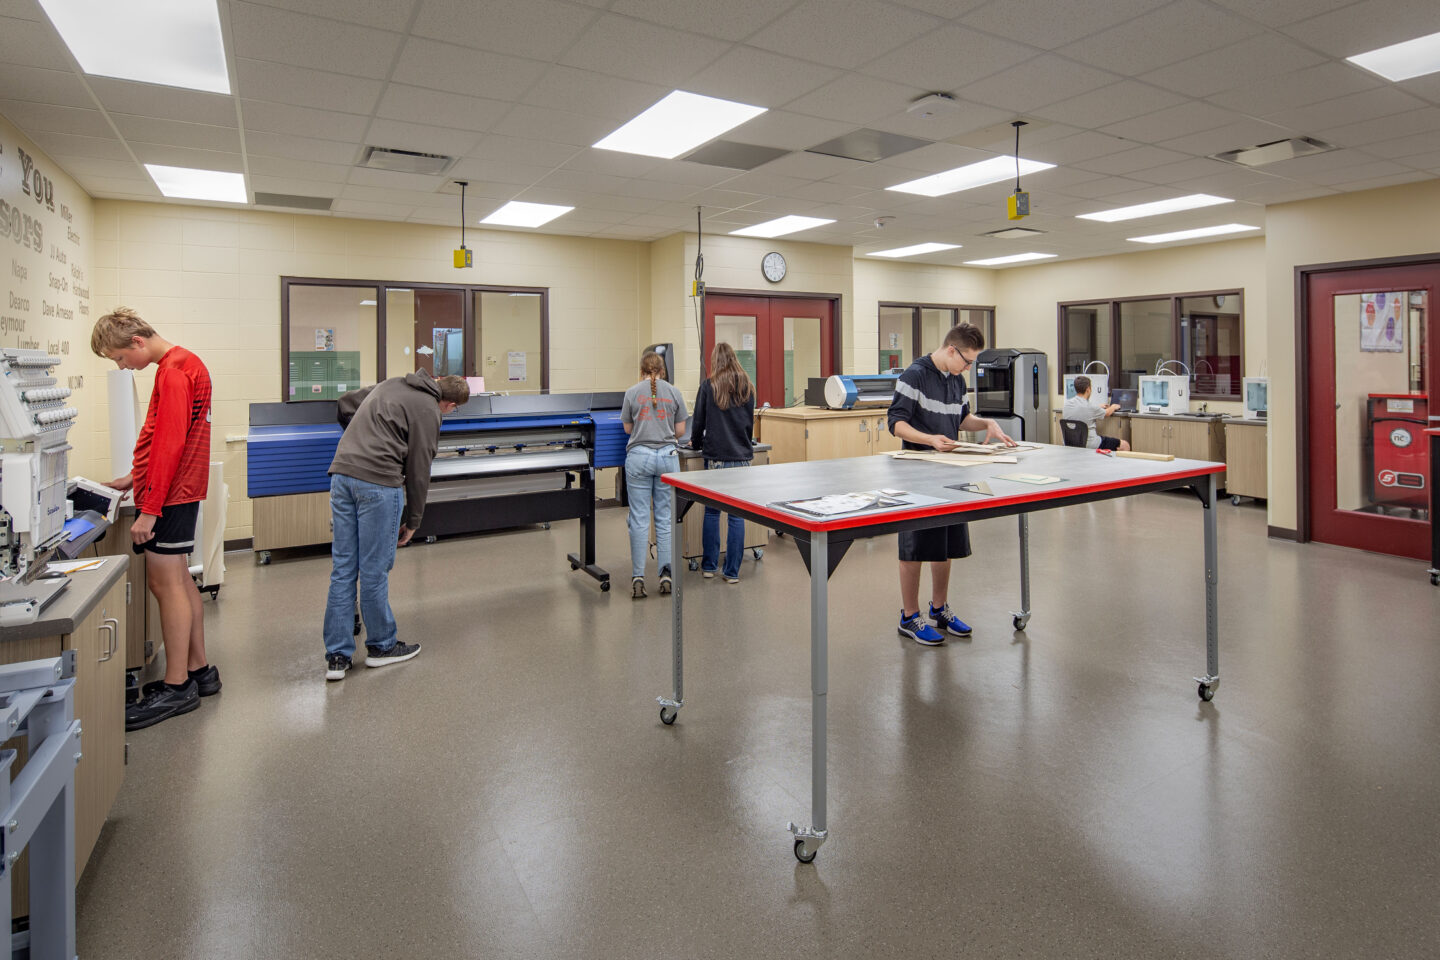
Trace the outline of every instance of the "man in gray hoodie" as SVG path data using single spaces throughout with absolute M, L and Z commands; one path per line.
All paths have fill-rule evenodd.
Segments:
M 366 667 L 378 667 L 403 662 L 417 655 L 421 646 L 398 641 L 395 622 L 388 600 L 388 576 L 398 547 L 407 544 L 421 522 L 429 484 L 431 463 L 437 451 L 441 417 L 469 399 L 468 383 L 460 376 L 444 376 L 436 380 L 423 370 L 342 395 L 337 404 L 338 417 L 345 430 L 329 470 L 333 528 L 332 573 L 323 628 L 327 663 L 326 680 L 343 680 L 355 649 L 353 621 L 358 579 L 360 607 L 366 630 Z

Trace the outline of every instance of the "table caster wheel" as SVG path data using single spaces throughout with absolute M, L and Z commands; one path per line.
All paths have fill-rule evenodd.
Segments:
M 688 569 L 692 572 L 699 570 L 700 564 L 698 560 L 693 560 L 688 561 Z
M 1198 694 L 1201 701 L 1208 702 L 1212 701 L 1215 694 L 1214 688 L 1210 685 L 1202 682 L 1198 686 Z
M 1430 576 L 1430 583 L 1435 586 L 1440 586 L 1440 573 L 1432 573 Z
M 600 588 L 602 592 L 609 592 L 611 588 L 611 582 L 607 579 L 600 582 Z
M 541 522 L 541 528 L 544 530 L 551 530 L 551 522 Z
M 258 565 L 269 565 L 271 562 L 271 552 L 267 550 L 261 550 L 256 555 L 256 560 Z
M 1015 631 L 1024 631 L 1028 624 L 1029 616 L 1021 616 L 1017 615 L 1012 618 L 1012 626 Z
M 755 560 L 759 560 L 763 558 L 764 552 L 763 548 L 756 547 L 752 551 L 752 555 Z
M 661 707 L 659 712 L 662 724 L 669 725 L 673 725 L 677 717 L 678 711 L 668 707 Z
M 807 851 L 805 839 L 797 837 L 794 842 L 794 854 L 797 860 L 802 863 L 808 864 L 813 862 L 818 854 L 818 850 Z
M 1230 497 L 1232 505 L 1238 506 L 1241 502 L 1241 497 L 1237 495 Z
M 437 537 L 432 535 L 424 537 L 424 542 L 427 544 L 432 544 L 437 542 Z
M 216 585 L 214 586 L 205 588 L 205 592 L 208 592 L 212 600 L 213 601 L 218 600 L 218 595 L 220 591 L 220 585 Z

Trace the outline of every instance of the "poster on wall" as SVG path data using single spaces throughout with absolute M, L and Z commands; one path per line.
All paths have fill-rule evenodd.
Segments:
M 317 328 L 315 331 L 315 351 L 335 351 L 335 328 Z
M 1384 293 L 1364 294 L 1360 296 L 1360 349 L 1364 352 L 1403 352 L 1403 327 L 1401 316 L 1404 293 Z
M 525 352 L 519 351 L 507 351 L 508 381 L 525 381 L 527 377 L 527 356 Z

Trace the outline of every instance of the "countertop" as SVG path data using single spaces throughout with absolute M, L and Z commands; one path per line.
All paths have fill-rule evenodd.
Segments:
M 30 639 L 73 633 L 79 623 L 83 621 L 110 588 L 127 573 L 129 565 L 129 556 L 107 556 L 100 559 L 101 565 L 69 575 L 69 586 L 42 612 L 41 617 L 32 623 L 9 627 L 4 630 L 4 640 Z
M 760 408 L 756 412 L 757 419 L 766 418 L 801 420 L 882 416 L 886 414 L 889 405 L 884 406 L 871 406 L 848 409 L 834 409 L 806 406 Z

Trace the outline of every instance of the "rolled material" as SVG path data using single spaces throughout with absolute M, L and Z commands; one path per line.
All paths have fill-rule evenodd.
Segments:
M 129 370 L 109 370 L 107 374 L 107 396 L 109 419 L 110 467 L 112 477 L 122 477 L 131 472 L 133 464 L 133 454 L 140 422 L 138 401 L 134 380 L 134 372 Z
M 224 464 L 220 461 L 211 461 L 207 497 L 202 504 L 198 534 L 197 553 L 202 565 L 202 583 L 204 587 L 219 586 L 224 580 L 225 571 L 224 556 L 224 536 L 226 525 L 228 486 L 224 481 L 223 472 Z
M 1166 462 L 1173 461 L 1176 456 L 1169 454 L 1165 454 L 1131 451 L 1115 451 L 1115 455 L 1119 457 L 1148 460 Z

